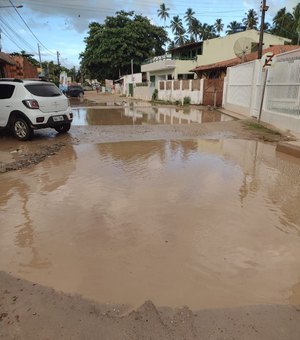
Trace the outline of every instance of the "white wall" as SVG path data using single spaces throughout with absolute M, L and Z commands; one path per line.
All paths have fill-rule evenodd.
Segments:
M 184 97 L 190 97 L 191 99 L 191 104 L 194 104 L 199 105 L 203 103 L 203 87 L 204 79 L 200 79 L 200 90 L 196 90 L 192 91 L 192 80 L 189 80 L 189 89 L 187 90 L 183 90 L 182 87 L 182 81 L 180 81 L 180 89 L 178 90 L 174 90 L 174 81 L 171 81 L 171 88 L 170 90 L 158 90 L 158 99 L 160 100 L 174 102 L 179 101 L 180 103 L 183 102 Z M 166 89 L 166 83 L 164 87 Z
M 155 89 L 155 87 L 145 86 L 137 86 L 135 87 L 134 88 L 134 98 L 136 99 L 145 100 L 149 101 L 152 100 L 152 95 Z
M 250 38 L 254 42 L 259 43 L 259 31 L 253 30 L 246 30 L 246 31 L 207 40 L 203 41 L 203 54 L 198 56 L 197 61 L 197 66 L 205 65 L 234 58 L 236 57 L 234 50 L 234 45 L 237 40 L 241 38 Z M 285 42 L 291 41 L 288 39 L 266 33 L 264 33 L 264 48 L 268 48 L 272 45 L 284 45 L 284 41 Z
M 250 116 L 258 116 L 260 110 L 263 86 L 265 78 L 267 75 L 265 91 L 261 115 L 261 121 L 271 124 L 282 130 L 289 130 L 296 133 L 300 133 L 300 49 L 294 51 L 278 55 L 276 63 L 266 71 L 258 60 L 233 67 L 227 69 L 227 76 L 224 83 L 223 100 L 223 107 L 228 110 Z

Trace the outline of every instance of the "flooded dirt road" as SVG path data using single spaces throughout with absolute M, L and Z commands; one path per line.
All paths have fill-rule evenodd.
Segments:
M 137 106 L 139 107 L 133 106 L 113 107 L 105 108 L 101 107 L 79 108 L 73 108 L 73 112 L 74 116 L 73 125 L 131 125 L 174 124 L 181 124 L 202 123 L 231 121 L 234 118 L 216 111 L 201 110 L 197 108 L 187 108 L 144 106 Z
M 274 146 L 254 141 L 236 140 L 189 140 L 185 141 L 163 141 L 121 142 L 70 146 L 31 169 L 1 175 L 0 223 L 1 229 L 0 252 L 0 269 L 35 282 L 69 293 L 77 293 L 102 303 L 123 303 L 137 307 L 150 298 L 156 305 L 176 307 L 186 305 L 193 309 L 238 306 L 256 304 L 300 304 L 300 213 L 299 209 L 300 163 L 297 159 L 277 153 Z
M 85 99 L 73 101 L 73 109 L 77 115 L 69 134 L 60 135 L 49 129 L 37 131 L 32 141 L 21 143 L 8 134 L 0 132 L 0 339 L 98 339 L 129 340 L 153 339 L 158 340 L 196 339 L 299 340 L 300 320 L 299 159 L 276 151 L 276 142 L 290 140 L 293 136 L 260 126 L 254 120 L 236 121 L 213 111 L 189 110 L 134 101 L 115 96 L 86 93 Z

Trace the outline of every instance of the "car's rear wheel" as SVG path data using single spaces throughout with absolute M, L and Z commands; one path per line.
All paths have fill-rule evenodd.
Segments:
M 27 122 L 27 121 L 21 118 L 16 118 L 13 122 L 12 126 L 13 132 L 16 138 L 22 141 L 25 141 L 31 139 L 33 136 L 33 130 Z
M 65 124 L 57 126 L 54 129 L 59 133 L 65 133 L 69 131 L 71 126 L 71 124 L 69 123 L 67 124 Z

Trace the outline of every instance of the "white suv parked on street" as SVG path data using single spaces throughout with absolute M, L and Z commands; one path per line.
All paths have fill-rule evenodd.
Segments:
M 0 81 L 0 128 L 10 129 L 14 134 L 17 139 L 25 141 L 33 137 L 33 129 L 49 128 L 53 128 L 60 133 L 65 133 L 70 129 L 73 116 L 69 103 L 69 101 L 66 97 L 53 83 L 45 81 L 35 80 L 7 79 L 3 78 Z

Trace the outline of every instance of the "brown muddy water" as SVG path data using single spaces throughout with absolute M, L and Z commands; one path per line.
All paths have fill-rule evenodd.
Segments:
M 216 122 L 233 120 L 233 118 L 217 111 L 207 111 L 191 108 L 160 107 L 146 106 L 142 107 L 131 105 L 119 107 L 117 104 L 115 107 L 106 108 L 102 107 L 92 108 L 94 107 L 84 108 L 72 108 L 73 114 L 73 125 L 131 125 L 154 124 L 182 124 L 199 123 Z
M 187 141 L 161 141 L 129 142 L 71 146 L 32 168 L 0 175 L 0 270 L 70 293 L 78 293 L 102 303 L 122 303 L 138 306 L 149 298 L 160 306 L 177 306 L 188 305 L 193 309 L 260 304 L 300 303 L 300 160 L 275 152 L 275 147 L 258 142 L 241 140 L 191 140 Z

